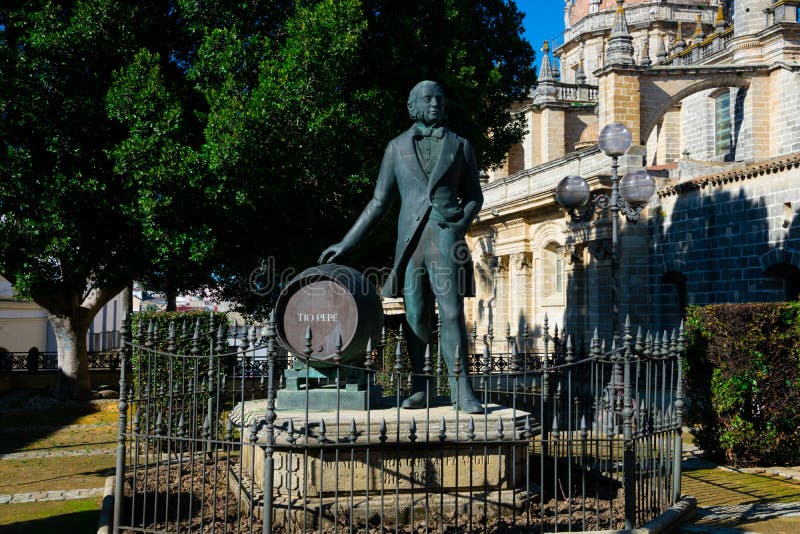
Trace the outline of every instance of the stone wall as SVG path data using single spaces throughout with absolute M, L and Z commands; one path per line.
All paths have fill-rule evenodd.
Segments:
M 672 315 L 675 311 L 660 309 L 659 295 L 665 295 L 664 274 L 679 273 L 685 277 L 686 303 L 698 305 L 731 302 L 780 301 L 786 298 L 785 279 L 772 273 L 777 263 L 786 263 L 786 267 L 800 267 L 800 217 L 797 208 L 800 203 L 800 170 L 796 167 L 780 172 L 725 184 L 710 185 L 660 198 L 656 203 L 649 222 L 652 235 L 651 294 L 654 300 L 654 317 Z
M 691 95 L 682 101 L 681 112 L 681 154 L 688 153 L 690 158 L 696 160 L 708 160 L 714 158 L 714 102 L 710 97 L 712 90 L 706 90 Z
M 772 144 L 770 152 L 775 155 L 780 155 L 800 151 L 800 73 L 779 69 L 773 72 L 771 79 L 771 91 L 769 97 L 771 108 L 771 136 Z

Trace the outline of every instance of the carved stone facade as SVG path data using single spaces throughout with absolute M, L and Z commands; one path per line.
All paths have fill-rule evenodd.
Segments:
M 594 195 L 610 192 L 611 160 L 597 148 L 597 133 L 609 122 L 624 122 L 632 132 L 635 146 L 619 160 L 620 175 L 644 167 L 656 178 L 658 189 L 636 224 L 620 218 L 621 314 L 631 314 L 634 322 L 659 329 L 674 326 L 688 304 L 795 299 L 800 291 L 800 24 L 797 19 L 800 0 L 624 1 L 566 0 L 564 42 L 552 53 L 559 59 L 560 77 L 554 75 L 554 61 L 545 53 L 537 87 L 530 100 L 518 103 L 513 110 L 526 116 L 530 132 L 512 152 L 514 164 L 489 173 L 483 210 L 470 232 L 478 270 L 490 274 L 467 309 L 471 318 L 477 318 L 480 334 L 488 327 L 490 307 L 496 333 L 510 324 L 514 336 L 525 323 L 534 334 L 547 316 L 552 328 L 555 323 L 586 339 L 596 323 L 606 336 L 610 336 L 611 217 L 604 204 L 589 206 L 574 220 L 554 202 L 554 189 L 562 178 L 571 174 L 584 176 Z

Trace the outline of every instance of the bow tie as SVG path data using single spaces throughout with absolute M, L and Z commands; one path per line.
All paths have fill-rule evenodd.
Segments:
M 422 138 L 433 137 L 438 139 L 442 139 L 446 129 L 442 126 L 427 126 L 420 122 L 416 124 L 417 131 L 414 137 L 417 138 Z

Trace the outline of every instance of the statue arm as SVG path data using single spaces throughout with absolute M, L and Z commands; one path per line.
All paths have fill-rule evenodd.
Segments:
M 394 171 L 394 144 L 390 142 L 385 151 L 381 165 L 373 196 L 356 221 L 341 241 L 325 250 L 319 258 L 319 263 L 329 263 L 334 261 L 356 247 L 376 224 L 380 221 L 397 195 L 396 178 Z
M 467 162 L 467 172 L 465 177 L 461 184 L 461 189 L 460 194 L 463 206 L 463 214 L 462 218 L 454 223 L 464 234 L 477 216 L 483 204 L 483 198 L 475 156 L 470 142 L 465 140 L 463 147 L 463 152 Z

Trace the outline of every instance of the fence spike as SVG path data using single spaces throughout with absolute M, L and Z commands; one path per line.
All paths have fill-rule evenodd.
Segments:
M 327 434 L 326 424 L 323 418 L 320 419 L 319 428 L 319 435 L 318 439 L 320 443 L 326 443 L 327 441 L 326 432 Z
M 387 427 L 385 419 L 383 417 L 379 426 L 379 440 L 381 443 L 385 443 L 387 439 Z
M 349 435 L 349 440 L 351 443 L 355 443 L 358 436 L 356 424 L 355 419 L 351 417 Z
M 364 367 L 367 372 L 371 372 L 374 368 L 375 365 L 372 356 L 372 339 L 368 337 L 365 352 L 365 358 Z
M 574 352 L 572 336 L 568 334 L 566 342 L 566 356 L 565 360 L 568 364 L 574 362 Z
M 444 441 L 446 438 L 446 425 L 444 416 L 442 416 L 440 421 L 439 430 L 438 436 L 437 436 L 440 441 Z
M 293 422 L 293 418 L 289 418 L 287 424 L 287 441 L 291 445 L 293 445 L 297 439 L 294 435 L 295 431 Z
M 409 424 L 409 438 L 412 443 L 416 441 L 417 437 L 416 432 L 417 434 L 417 425 L 414 417 L 412 416 L 411 420 Z
M 642 326 L 637 327 L 637 332 L 635 340 L 635 344 L 634 349 L 637 355 L 639 355 L 642 353 L 643 349 Z
M 460 344 L 456 344 L 455 349 L 454 360 L 454 364 L 452 372 L 456 378 L 460 377 L 463 371 L 461 360 L 462 362 L 461 355 L 461 349 Z
M 234 429 L 232 420 L 229 418 L 227 418 L 225 429 L 224 438 L 224 440 L 229 441 L 233 440 L 233 429 Z
M 176 338 L 175 340 L 176 333 L 175 322 L 171 320 L 169 323 L 168 331 L 167 344 L 166 351 L 173 354 L 176 352 Z
M 395 351 L 395 355 L 394 370 L 398 373 L 403 372 L 404 366 L 402 360 L 402 346 L 401 348 L 402 335 L 398 336 Z M 399 388 L 399 382 L 398 385 Z
M 342 358 L 342 353 L 343 343 L 342 336 L 340 331 L 337 336 L 335 347 L 335 351 L 333 359 L 333 362 L 337 365 L 341 364 Z M 310 356 L 310 351 L 307 355 Z M 308 346 L 310 347 L 310 341 Z
M 519 362 L 519 352 L 517 346 L 516 340 L 511 339 L 510 344 L 510 355 L 509 372 L 513 374 L 517 373 L 520 369 Z
M 467 423 L 467 431 L 466 435 L 467 439 L 471 441 L 475 439 L 476 435 L 475 434 L 475 426 L 474 419 L 471 415 L 468 420 Z
M 202 430 L 202 437 L 207 440 L 210 436 L 210 434 L 211 422 L 210 424 L 211 414 L 207 413 L 203 419 Z M 160 418 L 160 413 L 159 416 Z
M 249 440 L 251 443 L 255 443 L 257 441 L 258 437 L 257 432 L 258 432 L 258 428 L 257 421 L 254 420 L 250 426 L 250 431 Z
M 422 369 L 422 373 L 428 375 L 432 374 L 434 370 L 432 364 L 430 349 L 431 347 L 429 342 L 425 347 L 424 360 L 424 365 Z
M 312 332 L 310 324 L 308 324 L 306 328 L 304 336 L 304 340 L 307 346 L 311 344 L 312 338 Z
M 225 350 L 225 325 L 221 320 L 218 326 L 216 340 L 215 350 L 217 354 L 222 354 Z
M 200 351 L 199 345 L 200 335 L 200 319 L 198 318 L 195 322 L 195 324 L 191 344 L 191 354 L 198 355 Z
M 504 429 L 502 417 L 498 417 L 496 431 L 496 435 L 498 440 L 503 440 L 505 436 L 504 431 Z
M 177 433 L 178 437 L 186 437 L 186 425 L 183 412 L 181 410 L 179 417 L 179 419 L 177 425 Z

